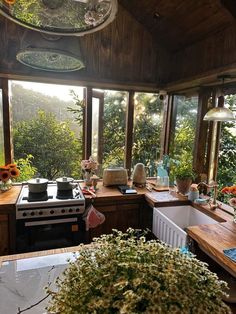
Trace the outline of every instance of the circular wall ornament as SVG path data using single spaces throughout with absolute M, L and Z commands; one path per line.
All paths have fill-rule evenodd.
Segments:
M 54 49 L 40 48 L 28 48 L 17 52 L 16 59 L 23 64 L 30 67 L 41 70 L 57 72 L 69 72 L 79 70 L 85 67 L 83 62 L 76 56 L 68 52 Z
M 79 36 L 99 30 L 103 28 L 111 22 L 113 21 L 117 12 L 117 0 L 16 0 L 11 4 L 5 0 L 0 0 L 0 13 L 11 20 L 21 25 L 34 30 L 50 34 L 63 35 L 75 35 Z

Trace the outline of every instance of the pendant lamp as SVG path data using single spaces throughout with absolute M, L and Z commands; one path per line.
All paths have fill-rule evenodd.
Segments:
M 213 108 L 208 111 L 205 115 L 203 119 L 203 120 L 208 121 L 231 121 L 235 120 L 235 117 L 233 112 L 229 109 L 224 107 L 224 96 L 220 96 L 219 98 L 218 96 L 218 107 Z
M 57 35 L 80 36 L 85 34 L 94 32 L 103 28 L 111 22 L 113 21 L 117 12 L 117 0 L 10 0 L 0 0 L 0 14 L 13 21 L 25 27 L 44 33 Z
M 203 119 L 203 120 L 208 121 L 222 121 L 220 122 L 227 121 L 231 121 L 235 120 L 235 117 L 233 112 L 229 109 L 224 107 L 224 101 L 225 99 L 223 95 L 222 95 L 218 97 L 218 106 L 211 109 L 206 113 Z M 221 75 L 223 76 L 218 76 L 218 79 L 222 79 L 222 91 L 224 91 L 224 82 L 225 78 L 230 78 L 230 76 L 228 75 Z

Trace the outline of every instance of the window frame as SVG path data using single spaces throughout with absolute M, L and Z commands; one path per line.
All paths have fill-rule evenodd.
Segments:
M 93 90 L 94 89 L 120 90 L 128 92 L 128 101 L 126 121 L 125 154 L 125 159 L 124 163 L 125 167 L 128 171 L 129 177 L 131 174 L 132 151 L 133 139 L 133 130 L 134 98 L 135 92 L 143 92 L 158 93 L 158 89 L 147 90 L 140 88 L 135 89 L 123 88 L 116 86 L 110 86 L 110 84 L 99 86 L 101 84 L 94 85 L 92 86 L 85 82 L 82 83 L 85 93 L 85 101 L 83 125 L 83 158 L 88 159 L 91 154 L 92 132 L 92 99 L 95 94 Z M 212 139 L 212 127 L 210 126 L 209 136 L 204 138 L 204 144 L 199 133 L 204 134 L 206 128 L 205 121 L 203 121 L 204 112 L 208 110 L 204 98 L 204 94 L 201 89 L 195 92 L 199 97 L 197 122 L 195 142 L 193 157 L 194 157 L 194 168 L 198 171 L 203 171 L 209 174 L 209 170 L 211 166 L 209 160 L 209 149 Z M 8 80 L 15 79 L 10 77 L 8 78 L 0 78 L 0 87 L 2 88 L 3 98 L 3 120 L 4 142 L 5 163 L 11 163 L 13 160 L 13 150 L 11 126 L 11 118 L 9 98 Z M 161 141 L 163 154 L 168 154 L 169 150 L 171 135 L 175 122 L 175 112 L 173 102 L 175 93 L 174 92 L 167 95 L 164 105 L 163 130 Z M 69 85 L 79 85 L 80 82 L 69 81 L 65 82 L 61 82 L 57 80 L 53 81 L 46 81 L 29 78 L 23 77 L 25 78 L 17 78 L 17 80 L 24 80 L 36 82 Z M 208 147 L 206 162 L 202 166 L 201 161 L 202 151 L 207 148 Z M 213 91 L 214 87 L 208 88 L 207 87 L 208 93 Z M 214 174 L 217 169 L 216 163 L 214 166 Z M 218 131 L 217 141 L 219 142 L 219 130 Z M 216 157 L 218 153 L 216 148 L 215 155 Z M 216 145 L 218 149 L 219 143 Z M 203 90 L 206 94 L 206 89 Z M 201 150 L 198 148 L 203 147 Z M 180 93 L 184 95 L 186 93 Z

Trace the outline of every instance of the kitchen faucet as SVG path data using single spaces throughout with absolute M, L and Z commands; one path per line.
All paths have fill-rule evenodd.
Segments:
M 214 181 L 212 181 L 208 184 L 204 182 L 202 182 L 198 183 L 198 187 L 202 185 L 203 185 L 208 188 L 213 188 L 213 196 L 211 201 L 210 199 L 209 206 L 210 204 L 210 209 L 211 209 L 215 210 L 218 206 L 217 199 L 216 201 L 217 197 L 217 188 L 218 186 L 216 182 Z

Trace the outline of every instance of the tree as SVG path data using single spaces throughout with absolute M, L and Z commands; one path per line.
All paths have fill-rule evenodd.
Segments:
M 233 185 L 236 184 L 236 141 L 235 122 L 222 122 L 220 144 L 219 159 L 217 181 L 220 187 Z M 232 109 L 236 100 L 236 95 L 230 95 L 225 97 L 226 103 L 230 109 Z
M 81 176 L 80 163 L 82 156 L 82 141 L 75 136 L 74 132 L 70 130 L 68 122 L 59 122 L 52 113 L 47 114 L 45 111 L 39 110 L 37 116 L 30 120 L 26 120 L 16 123 L 14 130 L 14 135 L 13 139 L 14 141 L 15 159 L 26 158 L 29 153 L 35 158 L 32 161 L 32 165 L 37 168 L 38 174 L 42 177 L 52 180 L 60 176 L 68 176 L 79 177 Z

